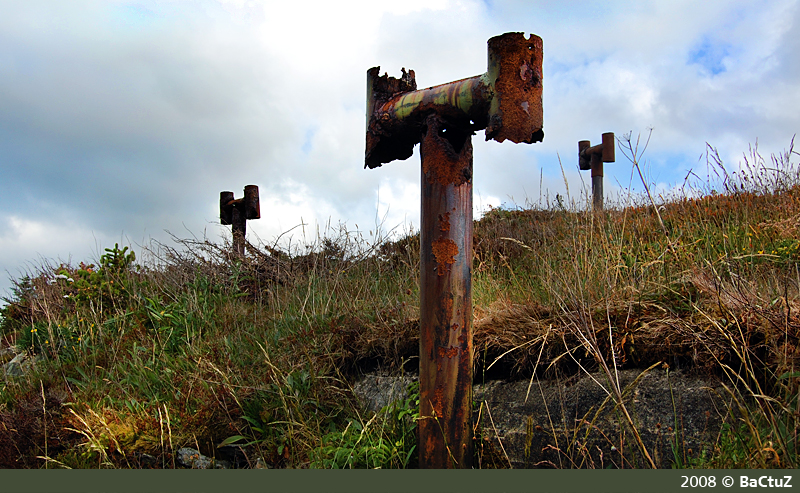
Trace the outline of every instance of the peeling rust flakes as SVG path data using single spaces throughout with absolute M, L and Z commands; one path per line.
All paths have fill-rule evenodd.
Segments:
M 469 168 L 460 165 L 460 159 L 453 161 L 435 156 L 430 157 L 426 156 L 426 160 L 423 163 L 423 172 L 430 177 L 429 182 L 444 185 L 449 185 L 460 186 L 471 181 L 472 173 Z M 471 142 L 470 146 L 468 159 L 471 159 Z
M 444 360 L 444 358 L 451 359 L 458 356 L 460 351 L 458 347 L 450 346 L 452 347 L 437 347 L 437 372 L 441 373 Z M 463 364 L 463 362 L 459 360 L 458 364 Z
M 422 170 L 422 218 L 421 245 L 422 259 L 420 313 L 420 394 L 423 417 L 419 424 L 420 468 L 472 467 L 471 411 L 473 370 L 473 349 L 471 290 L 472 222 L 472 137 L 477 130 L 485 129 L 486 140 L 534 143 L 543 140 L 542 79 L 542 39 L 534 35 L 527 39 L 523 33 L 507 33 L 488 40 L 488 69 L 485 74 L 417 91 L 414 71 L 403 71 L 401 79 L 391 78 L 376 66 L 367 72 L 367 133 L 365 167 L 374 168 L 396 159 L 404 160 L 412 155 L 414 146 L 419 142 Z M 453 272 L 452 267 L 460 253 L 459 266 Z
M 449 360 L 458 355 L 459 349 L 456 347 L 448 347 L 450 348 L 438 347 L 438 354 L 439 358 L 447 357 Z
M 452 185 L 457 187 L 467 183 L 471 183 L 472 175 L 472 163 L 473 149 L 471 141 L 471 133 L 449 126 L 442 117 L 436 114 L 430 114 L 425 122 L 426 130 L 423 137 L 420 148 L 422 167 L 427 182 L 439 184 L 445 186 Z
M 441 237 L 432 242 L 432 251 L 435 259 L 438 265 L 437 271 L 439 276 L 443 276 L 450 271 L 450 265 L 454 264 L 456 260 L 455 259 L 459 252 L 458 248 L 455 242 L 448 238 Z
M 380 67 L 373 67 L 367 73 L 367 142 L 364 167 L 373 168 L 397 159 L 404 160 L 412 155 L 414 145 L 424 138 L 425 119 L 431 114 L 436 114 L 470 134 L 481 129 L 486 129 L 486 140 L 535 143 L 543 139 L 542 77 L 543 45 L 541 38 L 532 34 L 527 40 L 524 33 L 506 33 L 488 40 L 488 70 L 484 74 L 417 91 L 414 71 L 403 70 L 401 80 L 380 74 Z

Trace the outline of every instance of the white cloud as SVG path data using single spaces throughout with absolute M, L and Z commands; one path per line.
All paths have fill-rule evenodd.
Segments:
M 376 222 L 386 229 L 390 230 L 399 226 L 401 232 L 413 229 L 418 229 L 420 224 L 420 209 L 421 203 L 419 182 L 415 183 L 404 181 L 382 179 L 377 194 L 377 201 Z
M 249 0 L 102 2 L 76 0 L 66 3 L 27 0 L 5 3 L 0 31 L 0 216 L 21 221 L 0 223 L 0 270 L 14 271 L 27 257 L 87 254 L 95 244 L 126 234 L 163 239 L 163 230 L 196 232 L 218 223 L 218 192 L 232 189 L 238 197 L 245 184 L 257 184 L 261 189 L 262 219 L 248 224 L 248 230 L 269 241 L 302 221 L 310 225 L 342 222 L 373 230 L 376 218 L 386 216 L 386 229 L 405 221 L 418 224 L 419 156 L 371 170 L 363 170 L 366 70 L 377 65 L 396 78 L 402 67 L 415 69 L 420 88 L 480 74 L 486 70 L 486 40 L 507 30 L 534 33 L 544 37 L 545 141 L 531 146 L 485 142 L 481 131 L 474 139 L 476 208 L 500 204 L 552 203 L 556 194 L 579 197 L 589 179 L 577 171 L 577 140 L 599 141 L 602 132 L 637 133 L 656 128 L 645 158 L 653 183 L 679 183 L 711 142 L 728 164 L 735 165 L 756 138 L 764 155 L 781 150 L 800 129 L 800 68 L 799 5 L 796 0 L 759 3 L 722 1 L 572 2 L 537 1 L 287 2 Z M 618 151 L 616 163 L 606 165 L 606 190 L 630 182 L 631 166 Z M 213 227 L 210 234 L 226 234 L 226 228 Z

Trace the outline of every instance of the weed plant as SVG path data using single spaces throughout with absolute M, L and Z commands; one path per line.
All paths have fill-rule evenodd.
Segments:
M 364 411 L 350 387 L 363 371 L 413 371 L 418 345 L 418 237 L 412 231 L 390 237 L 376 231 L 368 240 L 360 232 L 331 226 L 308 244 L 285 236 L 271 244 L 248 244 L 245 257 L 232 253 L 231 245 L 195 238 L 140 247 L 136 254 L 117 244 L 92 264 L 50 266 L 46 261 L 17 280 L 0 313 L 1 346 L 29 353 L 29 364 L 22 376 L 5 375 L 0 393 L 0 467 L 174 468 L 177 449 L 189 445 L 214 458 L 236 458 L 237 465 L 254 467 L 258 459 L 272 467 L 416 467 L 415 394 L 371 414 Z M 800 185 L 793 147 L 767 161 L 752 147 L 741 170 L 728 172 L 714 149 L 708 146 L 706 179 L 693 175 L 668 195 L 652 197 L 640 169 L 644 151 L 629 137 L 618 142 L 647 190 L 645 194 L 622 196 L 604 211 L 588 211 L 586 203 L 560 196 L 553 206 L 490 210 L 475 225 L 473 279 L 476 378 L 560 378 L 597 373 L 622 426 L 621 437 L 606 437 L 612 443 L 634 444 L 615 467 L 797 467 L 800 390 Z M 730 405 L 717 440 L 690 454 L 675 429 L 669 437 L 673 457 L 660 459 L 641 439 L 642 430 L 628 409 L 631 387 L 620 382 L 618 371 L 628 369 L 682 369 L 723 381 Z M 593 422 L 590 416 L 567 434 L 551 437 L 551 447 L 563 456 L 556 467 L 598 467 L 598 458 L 581 445 Z M 504 465 L 486 455 L 475 463 Z M 478 454 L 488 453 L 481 439 Z

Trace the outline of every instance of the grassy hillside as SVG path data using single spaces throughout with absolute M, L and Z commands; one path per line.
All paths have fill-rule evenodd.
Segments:
M 415 467 L 414 396 L 371 416 L 358 406 L 349 385 L 362 372 L 378 368 L 395 372 L 415 370 L 418 335 L 418 238 L 411 233 L 393 242 L 339 227 L 310 245 L 285 249 L 267 245 L 249 245 L 245 258 L 232 257 L 230 245 L 177 238 L 174 246 L 157 244 L 136 253 L 117 245 L 92 264 L 44 265 L 18 280 L 0 321 L 1 348 L 14 347 L 32 355 L 20 376 L 5 376 L 0 394 L 0 467 L 175 467 L 175 451 L 187 445 L 213 457 L 221 444 L 247 444 L 246 452 L 274 467 Z M 613 379 L 614 368 L 647 368 L 656 365 L 720 377 L 730 390 L 731 419 L 716 441 L 686 467 L 800 467 L 796 448 L 800 412 L 800 179 L 791 150 L 766 162 L 754 151 L 743 171 L 729 174 L 711 151 L 708 169 L 720 179 L 714 183 L 691 182 L 669 197 L 622 197 L 604 213 L 592 213 L 561 199 L 552 207 L 521 210 L 493 209 L 475 224 L 473 279 L 476 381 L 493 378 L 567 377 L 578 372 L 603 370 Z M 16 353 L 5 351 L 0 362 L 5 363 Z

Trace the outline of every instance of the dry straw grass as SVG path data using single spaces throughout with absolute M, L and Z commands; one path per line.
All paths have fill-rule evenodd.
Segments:
M 191 445 L 208 455 L 220 454 L 219 443 L 248 443 L 246 463 L 258 456 L 275 467 L 307 467 L 321 456 L 319 446 L 327 436 L 365 451 L 384 450 L 387 467 L 413 463 L 405 453 L 383 449 L 394 427 L 362 412 L 347 383 L 366 370 L 414 371 L 418 342 L 418 237 L 410 232 L 391 239 L 376 232 L 370 239 L 341 225 L 316 236 L 310 244 L 279 239 L 271 244 L 248 244 L 245 257 L 232 256 L 230 246 L 202 238 L 174 239 L 174 245 L 155 243 L 139 252 L 137 264 L 115 264 L 101 276 L 87 266 L 52 265 L 45 261 L 18 280 L 3 313 L 3 344 L 26 348 L 40 357 L 23 378 L 6 379 L 0 398 L 0 451 L 0 465 L 7 467 L 174 467 L 174 450 Z M 625 407 L 625 388 L 619 384 L 618 371 L 628 368 L 645 369 L 659 364 L 725 380 L 734 402 L 728 427 L 700 465 L 728 467 L 796 466 L 800 311 L 800 189 L 793 148 L 767 161 L 752 147 L 741 170 L 727 172 L 713 147 L 707 147 L 707 179 L 687 182 L 670 196 L 624 197 L 631 204 L 593 213 L 560 196 L 554 208 L 493 209 L 475 224 L 473 278 L 476 379 L 565 377 L 602 370 L 607 378 L 601 384 L 635 438 L 638 432 Z M 637 170 L 643 153 L 630 138 L 620 142 Z M 639 439 L 639 452 L 651 467 L 656 462 Z M 40 409 L 47 431 L 28 418 Z M 505 464 L 501 454 L 480 463 Z M 27 441 L 7 430 L 25 430 Z M 358 439 L 347 438 L 360 428 Z

